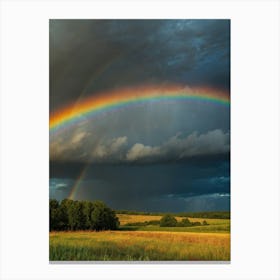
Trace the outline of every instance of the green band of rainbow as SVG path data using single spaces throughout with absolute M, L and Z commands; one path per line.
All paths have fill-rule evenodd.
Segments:
M 51 133 L 64 127 L 73 125 L 85 118 L 92 117 L 100 113 L 117 110 L 134 105 L 155 102 L 178 101 L 196 100 L 198 101 L 211 102 L 228 106 L 230 105 L 229 94 L 216 90 L 204 88 L 193 88 L 173 86 L 168 86 L 163 88 L 157 87 L 145 87 L 130 89 L 117 90 L 100 94 L 96 94 L 81 101 L 77 104 L 71 104 L 51 114 L 50 119 L 50 131 Z

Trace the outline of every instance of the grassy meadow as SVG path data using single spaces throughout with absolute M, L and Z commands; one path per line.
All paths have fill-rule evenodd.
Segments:
M 117 231 L 95 232 L 83 232 L 56 232 L 50 233 L 50 260 L 81 260 L 85 261 L 96 260 L 100 261 L 113 260 L 143 261 L 178 260 L 187 260 L 191 261 L 204 260 L 230 260 L 230 235 L 227 233 L 202 233 L 180 232 L 134 231 Z
M 226 261 L 230 260 L 230 219 L 218 219 L 188 218 L 192 222 L 201 222 L 206 221 L 209 225 L 188 227 L 161 227 L 158 225 L 134 226 L 127 226 L 127 224 L 132 223 L 160 220 L 162 216 L 140 215 L 117 214 L 120 222 L 120 229 L 112 231 L 103 231 L 97 232 L 93 231 L 57 232 L 50 232 L 50 261 L 65 261 L 69 260 L 82 261 L 171 261 L 175 260 L 204 261 L 213 260 L 222 261 Z M 179 221 L 184 217 L 175 217 Z

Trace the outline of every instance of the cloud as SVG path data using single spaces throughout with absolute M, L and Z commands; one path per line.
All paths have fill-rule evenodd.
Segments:
M 119 160 L 123 157 L 122 152 L 125 145 L 126 147 L 127 142 L 127 138 L 128 137 L 125 136 L 121 137 L 115 138 L 102 144 L 100 143 L 96 146 L 94 148 L 90 156 L 90 159 L 94 161 L 95 160 L 111 160 L 109 161 L 115 160 Z
M 210 131 L 205 134 L 198 135 L 198 133 L 194 132 L 190 135 L 184 138 L 180 138 L 180 133 L 174 136 L 160 146 L 145 146 L 139 143 L 135 144 L 127 153 L 126 158 L 129 161 L 150 161 L 173 160 L 181 160 L 186 158 L 204 155 L 212 155 L 223 154 L 229 152 L 229 133 L 225 133 L 217 128 L 216 130 Z
M 50 178 L 49 183 L 49 192 L 50 198 L 61 199 L 65 198 L 68 195 L 70 188 L 73 184 L 73 180 L 68 178 L 69 179 L 62 178 L 64 179 L 58 178 Z
M 75 133 L 71 140 L 71 144 L 76 145 L 74 144 L 79 144 L 88 134 L 87 132 L 83 131 L 81 132 L 80 132 L 76 134 Z
M 90 137 L 87 137 L 90 133 L 82 132 L 78 132 L 70 137 L 66 135 L 65 139 L 59 138 L 51 142 L 51 160 L 103 163 L 159 163 L 171 161 L 181 161 L 190 158 L 202 156 L 211 156 L 227 154 L 230 148 L 229 143 L 229 133 L 226 133 L 219 129 L 200 134 L 194 132 L 184 138 L 181 133 L 179 133 L 165 141 L 160 145 L 151 146 L 138 143 L 128 146 L 128 136 L 123 136 L 114 138 L 107 140 L 99 139 L 95 140 Z
M 66 187 L 68 185 L 64 183 L 60 183 L 55 186 L 57 187 Z
M 210 179 L 208 183 L 215 184 L 226 184 L 230 182 L 230 178 L 229 177 L 221 176 L 219 177 L 214 177 Z
M 127 152 L 126 159 L 130 161 L 138 160 L 139 159 L 156 157 L 161 155 L 161 151 L 160 147 L 156 147 L 144 146 L 143 144 L 137 143 Z
M 68 196 L 72 187 L 79 180 L 79 190 L 74 199 L 89 200 L 102 200 L 115 209 L 126 209 L 148 211 L 185 211 L 187 208 L 190 212 L 194 206 L 197 211 L 212 210 L 225 210 L 229 209 L 230 194 L 230 182 L 221 185 L 216 179 L 216 184 L 207 182 L 212 181 L 212 178 L 229 177 L 229 169 L 227 164 L 227 160 L 217 159 L 210 163 L 206 160 L 200 158 L 194 163 L 195 160 L 190 159 L 186 161 L 174 164 L 154 164 L 150 165 L 124 164 L 103 165 L 95 164 L 89 165 L 82 181 L 78 179 L 80 174 L 85 169 L 85 164 L 69 163 L 57 163 L 53 166 L 51 175 L 56 183 L 66 182 L 70 188 L 55 192 L 56 197 Z
M 91 132 L 86 131 L 86 128 L 80 127 L 80 128 L 70 132 L 64 132 L 64 134 L 54 135 L 50 135 L 50 159 L 53 160 L 59 159 L 60 160 L 65 160 L 69 159 L 70 154 L 71 156 L 72 157 L 78 159 L 83 159 L 85 155 L 83 148 L 87 140 L 87 139 L 91 134 Z
M 118 152 L 119 150 L 122 146 L 127 144 L 127 137 L 125 136 L 123 137 L 121 137 L 113 139 L 110 145 L 110 151 L 114 153 Z

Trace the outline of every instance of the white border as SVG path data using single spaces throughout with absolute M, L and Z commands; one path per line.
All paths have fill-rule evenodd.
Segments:
M 273 1 L 98 1 L 7 1 L 1 2 L 1 145 L 1 213 L 0 276 L 5 279 L 129 279 L 279 279 L 279 155 L 279 1 Z M 231 132 L 232 170 L 231 176 L 232 218 L 232 253 L 231 264 L 225 265 L 212 264 L 134 265 L 109 264 L 105 265 L 53 265 L 48 262 L 48 151 L 48 18 L 230 18 L 232 46 Z

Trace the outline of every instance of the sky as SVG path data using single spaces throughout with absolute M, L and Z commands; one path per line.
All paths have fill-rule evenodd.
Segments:
M 230 209 L 230 105 L 219 102 L 212 102 L 204 98 L 184 99 L 170 98 L 131 103 L 115 108 L 110 107 L 91 115 L 81 114 L 74 121 L 50 131 L 50 174 L 49 189 L 50 197 L 60 200 L 66 198 L 81 200 L 101 200 L 114 209 L 123 209 L 140 211 L 167 212 L 221 211 Z M 68 107 L 78 109 L 89 100 L 94 103 L 113 94 L 117 97 L 127 91 L 132 97 L 144 92 L 149 96 L 153 91 L 162 92 L 178 88 L 194 92 L 201 90 L 210 93 L 218 92 L 227 99 L 230 94 L 230 20 L 50 20 L 50 119 Z

